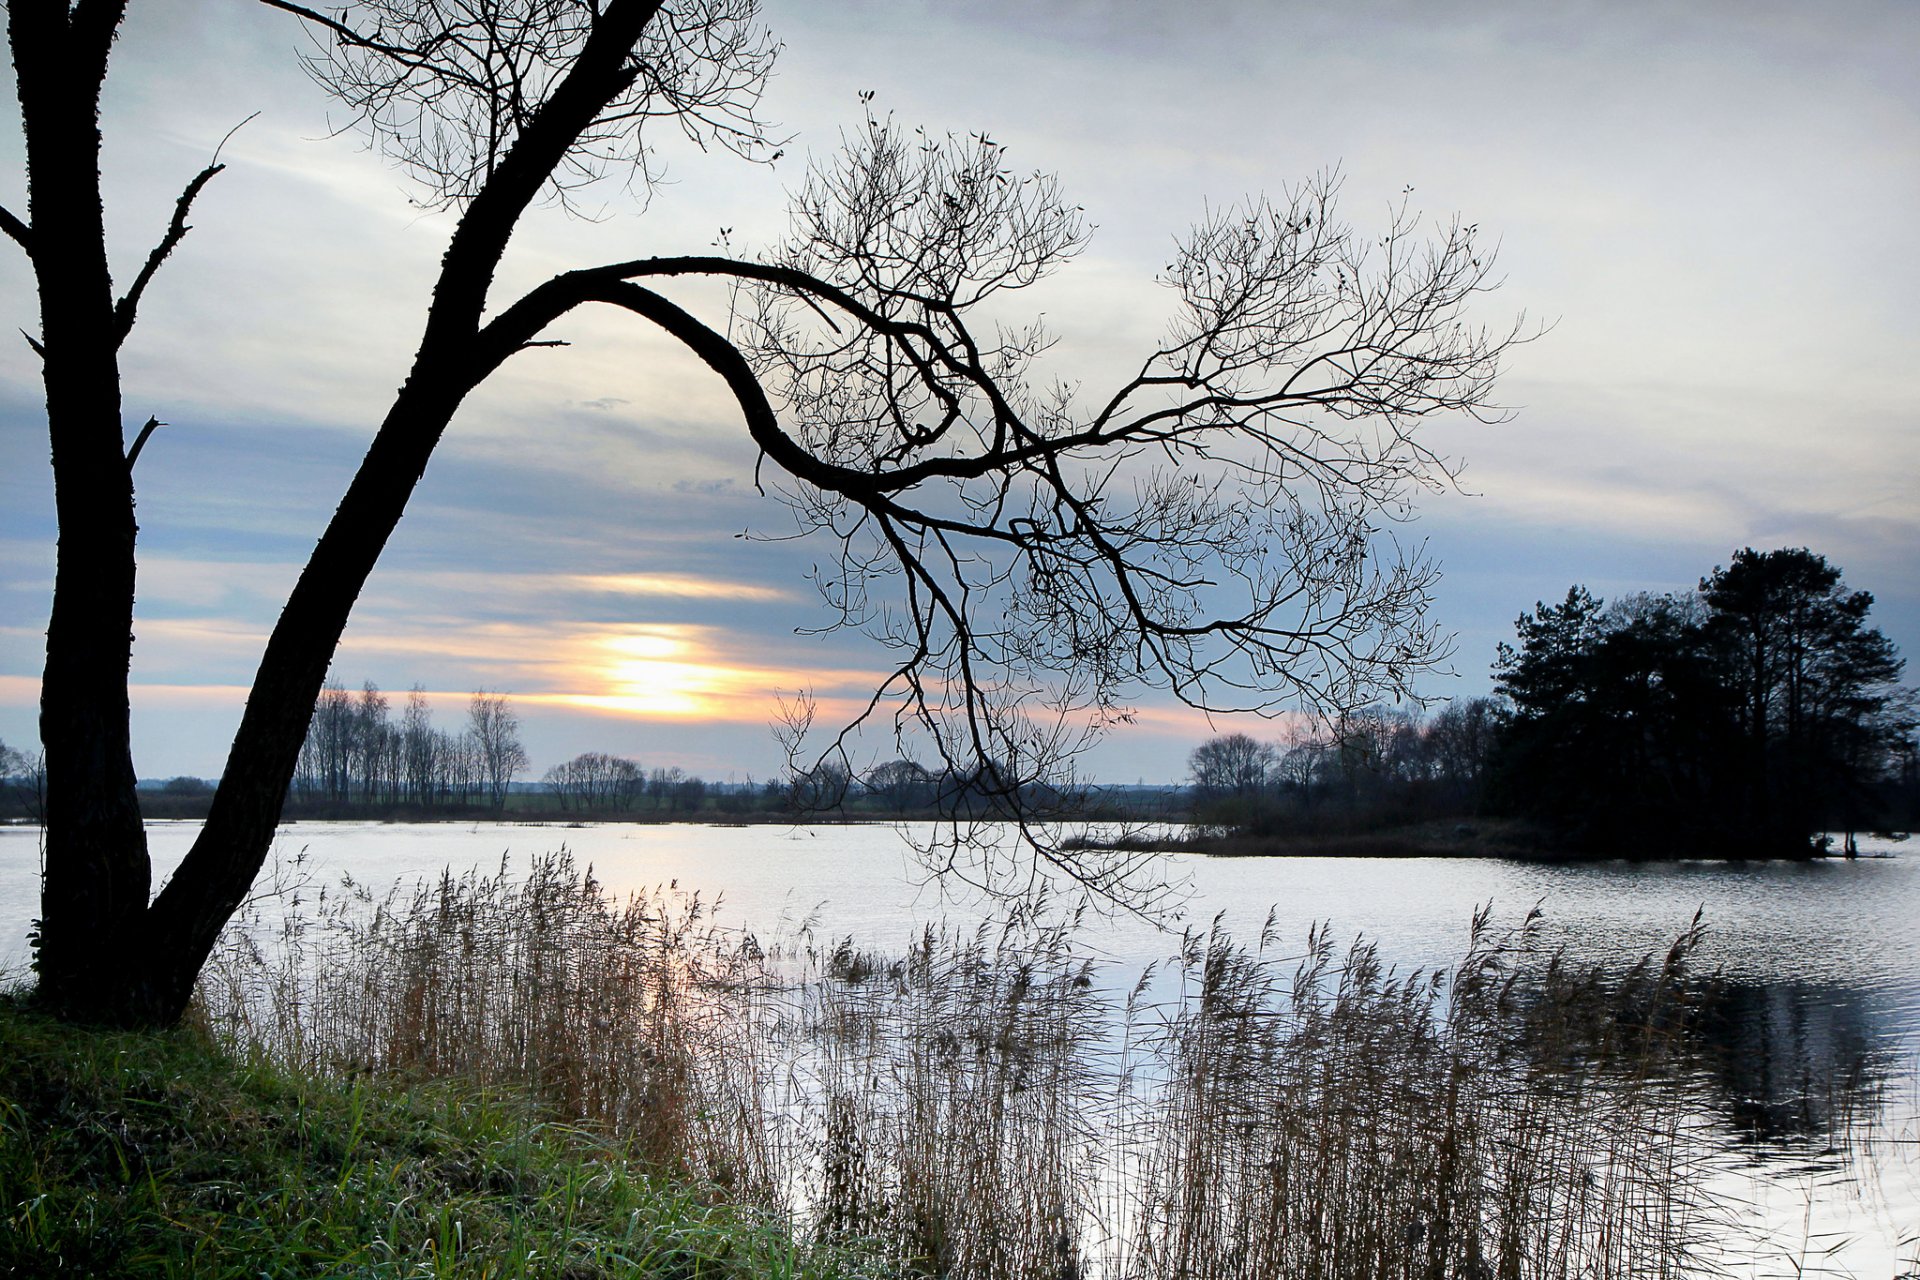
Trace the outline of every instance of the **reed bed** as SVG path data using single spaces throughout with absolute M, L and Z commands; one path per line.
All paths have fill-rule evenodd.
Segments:
M 1166 967 L 1128 986 L 1075 952 L 1073 920 L 1043 923 L 1024 913 L 968 932 L 929 928 L 896 955 L 798 933 L 779 947 L 718 925 L 700 897 L 672 888 L 617 899 L 562 851 L 518 873 L 454 876 L 382 896 L 356 885 L 234 934 L 202 988 L 207 1018 L 232 1044 L 302 1068 L 510 1083 L 621 1139 L 650 1163 L 767 1211 L 797 1236 L 853 1244 L 903 1273 L 993 1280 L 1460 1277 L 1660 1277 L 1688 1274 L 1714 1212 L 1700 1191 L 1701 1111 L 1679 1063 L 1690 1013 L 1684 969 L 1696 932 L 1627 972 L 1577 970 L 1540 945 L 1537 916 L 1501 933 L 1481 914 L 1461 962 L 1444 974 L 1393 974 L 1368 945 L 1338 950 L 1324 929 L 1290 949 L 1268 929 L 1244 946 L 1218 928 L 1186 936 Z

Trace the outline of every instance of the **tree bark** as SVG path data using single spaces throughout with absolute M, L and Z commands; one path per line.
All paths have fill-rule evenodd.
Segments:
M 96 106 L 121 5 L 27 1 L 9 6 L 9 26 L 29 162 L 29 251 L 35 270 L 43 326 L 37 345 L 42 360 L 59 530 L 53 604 L 48 628 L 40 729 L 47 769 L 45 875 L 37 951 L 41 995 L 50 1004 L 81 1018 L 104 1015 L 98 995 L 144 964 L 143 918 L 150 889 L 150 871 L 131 758 L 128 690 L 137 528 L 131 479 L 123 442 L 113 293 L 106 252 L 99 174 L 100 146 Z

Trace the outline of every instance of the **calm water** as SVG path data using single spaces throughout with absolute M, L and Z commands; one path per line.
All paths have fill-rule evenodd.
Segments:
M 1272 910 L 1279 938 L 1304 938 L 1311 924 L 1330 921 L 1335 937 L 1365 935 L 1400 969 L 1446 966 L 1461 955 L 1474 908 L 1492 902 L 1497 922 L 1516 923 L 1538 902 L 1553 940 L 1584 958 L 1630 958 L 1663 949 L 1701 910 L 1709 930 L 1697 965 L 1720 975 L 1714 1033 L 1727 1048 L 1713 1095 L 1730 1137 L 1727 1190 L 1749 1204 L 1749 1225 L 1766 1261 L 1742 1274 L 1920 1275 L 1920 1174 L 1914 1068 L 1920 1056 L 1920 849 L 1868 841 L 1868 858 L 1812 864 L 1614 863 L 1556 866 L 1482 860 L 1297 858 L 1221 860 L 1171 856 L 1165 874 L 1187 885 L 1186 919 L 1203 928 L 1220 913 L 1230 931 L 1252 940 Z M 311 885 L 334 884 L 343 873 L 373 886 L 527 858 L 565 845 L 613 890 L 673 883 L 722 899 L 719 922 L 772 935 L 807 921 L 819 937 L 850 935 L 861 945 L 891 951 L 929 920 L 967 921 L 986 910 L 979 898 L 930 886 L 900 834 L 880 827 L 557 826 L 296 824 L 284 829 L 275 850 L 283 862 L 302 854 Z M 27 928 L 37 908 L 37 832 L 0 828 L 0 972 L 25 968 Z M 1081 931 L 1082 944 L 1128 975 L 1176 950 L 1178 937 L 1135 919 L 1092 919 Z M 1823 1150 L 1834 1109 L 1846 1106 L 1856 1085 L 1877 1100 L 1879 1134 L 1863 1169 Z M 196 823 L 155 823 L 150 834 L 158 867 L 170 871 L 192 840 Z M 1808 1253 L 1844 1240 L 1845 1248 L 1814 1267 Z

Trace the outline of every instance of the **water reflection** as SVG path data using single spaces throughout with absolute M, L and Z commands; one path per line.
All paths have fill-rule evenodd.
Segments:
M 1702 1002 L 1698 1029 L 1706 1052 L 1705 1072 L 1729 1127 L 1737 1138 L 1760 1147 L 1815 1144 L 1829 1148 L 1842 1145 L 1848 1133 L 1872 1115 L 1885 1089 L 1905 1066 L 1894 1049 L 1900 1031 L 1889 1011 L 1865 993 L 1828 984 L 1782 982 L 1767 984 L 1727 978 L 1711 985 Z

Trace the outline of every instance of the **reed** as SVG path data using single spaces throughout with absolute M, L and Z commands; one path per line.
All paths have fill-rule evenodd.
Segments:
M 1131 1197 L 1134 1223 L 1125 1275 L 1210 1277 L 1666 1276 L 1683 1273 L 1706 1208 L 1694 1190 L 1687 1098 L 1675 1076 L 1656 1069 L 1671 1046 L 1687 938 L 1655 973 L 1644 966 L 1618 978 L 1570 972 L 1555 956 L 1541 960 L 1533 915 L 1513 934 L 1494 936 L 1484 913 L 1475 919 L 1469 950 L 1452 974 L 1393 976 L 1366 943 L 1337 956 L 1326 929 L 1317 930 L 1289 978 L 1268 954 L 1270 935 L 1249 951 L 1217 931 L 1191 939 L 1180 960 L 1181 995 L 1148 1050 L 1162 1071 L 1131 1104 L 1136 1164 L 1117 1183 Z
M 1691 1013 L 1685 972 L 1698 924 L 1667 953 L 1621 972 L 1576 968 L 1542 945 L 1537 914 L 1502 933 L 1481 913 L 1462 961 L 1444 974 L 1392 974 L 1366 944 L 1339 951 L 1323 927 L 1292 955 L 1268 929 L 1244 946 L 1219 928 L 1188 935 L 1170 965 L 1128 989 L 1073 949 L 1074 923 L 1019 915 L 966 932 L 929 928 L 896 956 L 800 934 L 777 946 L 719 926 L 700 897 L 671 888 L 617 899 L 562 851 L 514 874 L 451 876 L 382 898 L 357 885 L 290 913 L 269 945 L 236 934 L 202 990 L 207 1019 L 230 1043 L 300 1067 L 516 1085 L 619 1140 L 645 1162 L 762 1208 L 800 1237 L 850 1244 L 902 1272 L 993 1280 L 1192 1277 L 1662 1277 L 1686 1273 L 1714 1211 L 1700 1190 L 1701 1111 L 1681 1060 Z

